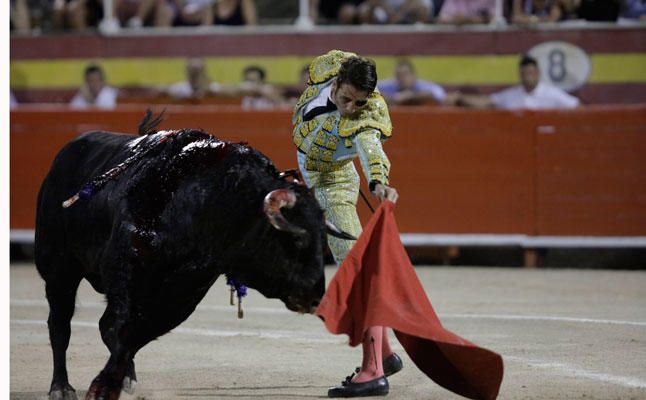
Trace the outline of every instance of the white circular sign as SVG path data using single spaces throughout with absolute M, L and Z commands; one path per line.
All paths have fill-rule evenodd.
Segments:
M 535 58 L 538 62 L 542 81 L 548 82 L 568 92 L 578 89 L 587 82 L 591 71 L 591 64 L 590 59 L 586 52 L 578 46 L 562 41 L 550 41 L 536 45 L 528 51 L 529 55 Z

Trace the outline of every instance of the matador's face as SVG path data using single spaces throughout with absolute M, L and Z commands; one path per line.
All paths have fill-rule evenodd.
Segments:
M 332 85 L 331 98 L 334 103 L 343 117 L 350 117 L 357 113 L 366 106 L 369 93 L 358 89 L 352 85 L 347 83 L 343 83 L 339 87 L 335 81 Z

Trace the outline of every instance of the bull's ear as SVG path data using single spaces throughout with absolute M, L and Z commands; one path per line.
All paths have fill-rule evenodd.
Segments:
M 340 239 L 351 240 L 357 240 L 357 238 L 353 236 L 348 233 L 341 230 L 333 224 L 333 223 L 326 219 L 325 224 L 326 222 L 327 233 L 331 235 Z

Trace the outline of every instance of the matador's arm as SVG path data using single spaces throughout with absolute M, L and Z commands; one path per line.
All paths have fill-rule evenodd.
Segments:
M 389 180 L 390 162 L 383 149 L 381 139 L 381 132 L 376 129 L 367 129 L 356 134 L 352 140 L 357 151 L 364 174 L 369 184 L 370 190 L 373 191 L 376 184 L 380 183 L 388 186 Z

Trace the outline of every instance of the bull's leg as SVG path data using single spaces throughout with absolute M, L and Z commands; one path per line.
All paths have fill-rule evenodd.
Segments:
M 111 356 L 105 367 L 98 376 L 94 379 L 85 400 L 111 400 L 119 398 L 123 381 L 127 377 L 131 366 L 134 375 L 134 365 L 133 360 L 136 353 L 149 342 L 168 332 L 189 317 L 208 290 L 208 288 L 195 292 L 194 298 L 189 302 L 182 304 L 175 304 L 171 298 L 159 299 L 155 310 L 140 310 L 136 313 L 116 313 L 109 304 L 100 322 L 101 335 L 111 352 Z M 159 308 L 166 311 L 159 313 Z M 125 304 L 121 300 L 119 304 Z M 129 317 L 123 318 L 124 314 Z
M 130 313 L 130 300 L 126 293 L 114 293 L 108 295 L 108 305 L 99 323 L 100 330 L 102 339 L 110 351 L 111 355 L 103 370 L 94 378 L 86 395 L 86 400 L 110 400 L 119 398 L 124 380 L 134 357 L 134 353 L 128 349 L 126 339 L 131 328 Z
M 134 370 L 134 357 L 137 351 L 160 335 L 167 332 L 178 324 L 166 329 L 158 330 L 159 326 L 155 324 L 151 327 L 147 325 L 148 320 L 144 319 L 118 321 L 117 314 L 108 309 L 101 319 L 100 328 L 103 340 L 109 348 L 111 355 L 105 367 L 93 381 L 85 400 L 111 400 L 119 398 L 121 390 L 127 391 L 126 385 L 129 380 L 136 383 L 136 378 Z
M 117 349 L 116 336 L 112 331 L 110 327 L 112 326 L 114 320 L 109 312 L 107 310 L 102 317 L 99 323 L 102 340 L 108 349 L 109 349 L 111 354 L 115 353 Z M 132 359 L 129 363 L 126 369 L 125 376 L 122 383 L 122 390 L 129 394 L 134 394 L 137 381 L 134 362 L 134 354 Z
M 50 309 L 48 324 L 51 347 L 52 347 L 54 372 L 49 394 L 50 400 L 71 400 L 76 399 L 75 389 L 68 383 L 68 375 L 66 365 L 66 351 L 68 347 L 71 333 L 70 322 L 74 312 L 76 294 L 81 278 L 79 277 L 68 277 L 59 276 L 46 282 L 46 295 L 49 303 Z

